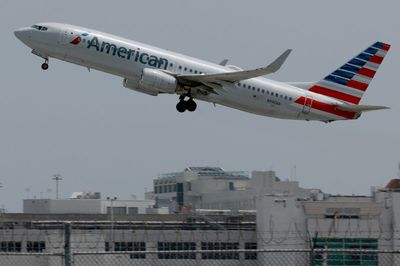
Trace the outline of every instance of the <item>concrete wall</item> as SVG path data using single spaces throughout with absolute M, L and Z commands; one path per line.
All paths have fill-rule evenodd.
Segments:
M 107 214 L 107 207 L 119 208 L 120 207 L 126 208 L 127 213 L 129 208 L 138 208 L 138 214 L 146 214 L 146 209 L 154 207 L 155 201 L 153 200 L 116 200 L 111 203 L 111 200 L 91 199 L 61 199 L 57 200 L 51 199 L 36 199 L 32 200 L 24 200 L 23 205 L 24 213 L 64 213 L 87 214 Z

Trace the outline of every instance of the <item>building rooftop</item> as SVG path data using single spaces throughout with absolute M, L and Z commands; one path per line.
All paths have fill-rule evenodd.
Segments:
M 248 179 L 250 175 L 249 174 L 248 172 L 244 171 L 225 171 L 223 168 L 219 167 L 210 167 L 206 166 L 202 167 L 193 166 L 185 168 L 183 172 L 177 172 L 165 173 L 158 175 L 158 179 L 165 179 L 172 178 L 181 177 L 185 175 L 185 173 L 193 173 L 200 177 L 206 176 L 211 177 L 227 177 L 243 179 Z

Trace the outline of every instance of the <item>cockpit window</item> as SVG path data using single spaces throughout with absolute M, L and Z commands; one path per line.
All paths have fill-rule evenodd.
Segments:
M 31 27 L 40 31 L 47 31 L 48 29 L 48 28 L 43 26 L 37 25 L 32 25 Z

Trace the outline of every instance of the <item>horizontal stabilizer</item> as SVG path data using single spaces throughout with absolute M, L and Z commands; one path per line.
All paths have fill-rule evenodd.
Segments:
M 390 107 L 383 106 L 365 105 L 358 105 L 342 104 L 344 105 L 340 105 L 336 106 L 336 108 L 343 111 L 354 112 L 361 112 L 378 110 L 385 109 L 390 109 Z

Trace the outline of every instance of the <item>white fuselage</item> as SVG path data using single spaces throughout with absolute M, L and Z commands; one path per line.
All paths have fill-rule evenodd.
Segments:
M 176 53 L 94 30 L 70 25 L 54 23 L 41 23 L 48 28 L 44 31 L 27 28 L 15 33 L 17 37 L 32 49 L 34 53 L 46 59 L 51 57 L 108 73 L 119 76 L 134 83 L 139 81 L 144 68 L 154 68 L 163 70 L 167 73 L 182 74 L 208 74 L 235 71 L 230 67 L 216 64 Z M 226 82 L 217 93 L 201 93 L 196 88 L 192 88 L 193 97 L 202 100 L 265 116 L 288 119 L 328 121 L 350 119 L 339 115 L 314 109 L 313 105 L 317 103 L 330 104 L 342 104 L 338 100 L 284 83 L 259 77 L 249 79 L 234 83 Z M 309 99 L 303 102 L 295 102 L 302 97 Z

